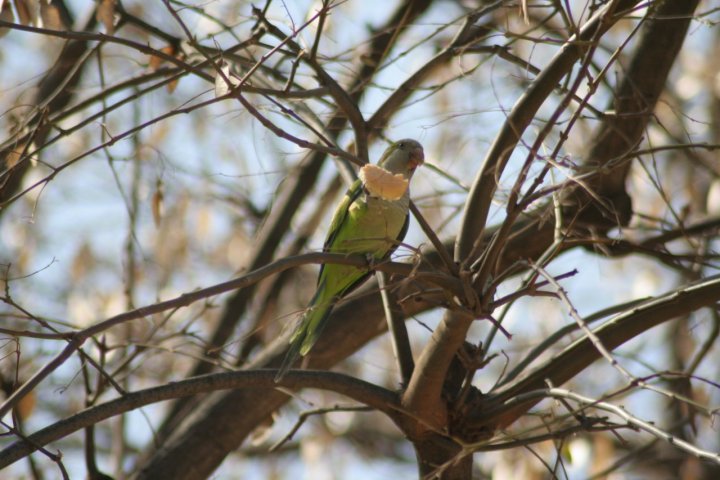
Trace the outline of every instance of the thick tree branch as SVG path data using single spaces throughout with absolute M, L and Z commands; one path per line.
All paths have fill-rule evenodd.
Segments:
M 511 148 L 520 138 L 523 130 L 542 102 L 536 101 L 550 93 L 550 85 L 544 85 L 543 77 L 560 74 L 572 65 L 571 59 L 583 51 L 573 46 L 572 39 L 555 57 L 554 61 L 533 84 L 525 97 L 521 98 L 509 116 L 504 129 L 498 136 L 469 195 L 455 253 L 457 261 L 467 261 L 464 256 L 480 250 L 485 244 L 481 243 L 482 236 L 474 237 L 482 231 L 496 183 L 511 153 Z M 447 421 L 446 407 L 441 395 L 446 372 L 454 355 L 465 340 L 466 334 L 475 319 L 475 315 L 451 309 L 436 329 L 430 342 L 422 352 L 408 388 L 403 397 L 403 404 L 410 412 L 428 420 L 437 429 Z M 676 31 L 671 37 L 676 43 L 670 51 L 676 55 L 684 38 L 695 5 L 684 4 L 682 12 L 678 11 L 677 4 L 666 2 L 648 15 L 659 15 L 667 25 L 663 29 L 651 28 L 646 29 L 635 56 L 644 56 L 644 48 L 649 48 L 657 36 L 666 37 L 668 27 Z M 629 6 L 620 1 L 609 5 L 607 10 L 600 13 L 582 29 L 579 38 L 593 38 L 605 31 L 620 18 L 616 12 Z M 649 85 L 642 83 L 646 71 L 639 72 L 630 68 L 625 82 L 646 87 L 644 98 L 656 101 L 665 83 L 654 78 Z M 607 149 L 592 148 L 589 165 L 604 165 L 609 161 Z M 624 135 L 624 147 L 614 151 L 616 157 L 625 155 L 629 145 L 635 146 L 644 127 L 628 132 L 636 136 L 629 138 Z M 618 115 L 635 115 L 638 109 L 636 103 L 619 105 L 629 110 L 618 110 Z M 654 106 L 643 102 L 642 108 L 646 115 L 635 119 L 635 123 L 646 124 L 649 117 L 646 111 Z M 620 192 L 600 191 L 600 195 L 625 194 L 624 189 Z M 635 62 L 635 68 L 649 68 L 644 62 Z M 615 123 L 610 119 L 603 124 L 605 128 Z M 595 145 L 604 142 L 605 137 L 600 137 Z M 505 230 L 510 233 L 509 225 L 505 223 Z M 600 185 L 609 188 L 613 183 Z M 606 156 L 598 157 L 600 151 Z M 630 219 L 626 214 L 624 223 Z M 559 77 L 551 81 L 554 85 Z M 540 97 L 533 97 L 542 92 Z
M 254 370 L 211 374 L 195 377 L 129 393 L 119 398 L 86 409 L 70 417 L 48 426 L 33 434 L 8 446 L 0 452 L 0 470 L 26 456 L 41 447 L 65 437 L 84 428 L 96 425 L 100 422 L 118 415 L 152 404 L 167 400 L 222 390 L 236 389 L 273 390 L 277 391 L 279 387 L 291 389 L 312 388 L 335 392 L 394 417 L 400 416 L 396 394 L 373 384 L 342 374 L 323 371 L 292 371 L 286 375 L 280 385 L 275 383 L 274 378 L 276 372 L 272 370 Z
M 578 35 L 568 40 L 549 65 L 514 106 L 486 158 L 466 201 L 463 219 L 455 251 L 455 260 L 469 268 L 467 255 L 479 251 L 481 247 L 487 248 L 487 243 L 481 243 L 485 220 L 499 178 L 516 144 L 546 98 L 553 91 L 560 80 L 570 70 L 585 49 L 579 47 L 578 42 L 597 38 L 621 17 L 614 15 L 619 2 L 614 2 L 587 22 Z M 436 430 L 447 423 L 447 406 L 442 397 L 442 390 L 447 371 L 453 358 L 465 340 L 467 331 L 478 316 L 475 312 L 456 309 L 447 311 L 442 321 L 434 331 L 431 340 L 421 353 L 413 376 L 402 400 L 404 407 L 421 418 L 425 418 Z M 499 230 L 500 235 L 492 237 L 490 244 L 499 245 L 497 252 L 504 250 L 514 219 L 509 217 Z M 481 297 L 485 292 L 477 292 Z
M 583 53 L 583 43 L 606 31 L 623 17 L 617 13 L 627 10 L 637 3 L 637 0 L 623 0 L 612 2 L 601 9 L 582 27 L 576 36 L 571 37 L 554 57 L 546 68 L 536 78 L 515 104 L 494 141 L 472 186 L 467 200 L 455 251 L 456 261 L 465 263 L 475 260 L 467 257 L 473 251 L 479 251 L 477 243 L 481 240 L 492 198 L 496 190 L 498 181 L 510 157 L 526 128 L 535 117 L 538 110 L 562 79 L 569 72 Z
M 505 428 L 540 400 L 516 403 L 513 399 L 527 392 L 545 388 L 548 380 L 554 385 L 561 385 L 575 376 L 601 357 L 600 351 L 593 347 L 591 338 L 583 337 L 569 346 L 559 354 L 516 382 L 506 385 L 489 395 L 483 405 L 468 420 L 477 425 L 491 425 L 495 428 Z M 642 303 L 623 313 L 618 314 L 593 332 L 596 337 L 608 350 L 612 350 L 638 335 L 662 323 L 693 312 L 701 308 L 711 306 L 720 301 L 720 276 L 714 276 L 675 290 Z
M 309 264 L 334 263 L 357 266 L 361 268 L 371 268 L 363 255 L 348 255 L 318 252 L 284 258 L 232 280 L 184 294 L 172 299 L 126 312 L 100 322 L 80 331 L 63 333 L 61 337 L 68 341 L 68 345 L 51 361 L 39 370 L 0 405 L 0 417 L 5 415 L 43 380 L 73 355 L 78 348 L 89 338 L 123 323 L 165 311 L 189 305 L 197 301 L 231 291 L 246 288 L 273 274 L 276 274 L 291 268 Z M 420 280 L 425 276 L 411 265 L 393 262 L 384 262 L 372 266 L 375 270 L 391 273 L 415 276 Z M 453 288 L 457 291 L 461 288 L 453 278 L 429 271 L 424 280 L 440 282 L 443 288 Z

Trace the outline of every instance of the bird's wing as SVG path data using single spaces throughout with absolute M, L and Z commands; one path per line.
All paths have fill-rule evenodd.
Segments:
M 396 241 L 387 253 L 384 259 L 389 259 L 392 254 L 399 247 L 399 243 L 402 242 L 406 235 L 409 228 L 409 220 L 410 216 L 408 212 L 405 218 L 403 225 L 396 239 Z
M 392 244 L 381 260 L 388 260 L 398 247 L 400 242 L 403 240 L 407 232 L 409 225 L 409 214 L 405 219 L 403 226 L 399 234 L 396 238 L 396 242 Z M 372 275 L 372 271 L 367 271 L 357 278 L 354 282 L 344 289 L 341 296 L 343 297 L 349 294 L 361 285 Z
M 360 195 L 363 191 L 362 182 L 358 179 L 350 186 L 341 202 L 336 208 L 331 221 L 323 248 L 323 251 L 330 251 L 339 231 L 346 220 L 350 206 Z M 318 279 L 318 286 L 322 275 L 326 264 L 321 264 Z

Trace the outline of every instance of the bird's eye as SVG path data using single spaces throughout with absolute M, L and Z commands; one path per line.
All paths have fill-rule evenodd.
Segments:
M 398 145 L 398 147 L 403 148 L 404 148 L 405 145 L 404 142 L 399 142 Z

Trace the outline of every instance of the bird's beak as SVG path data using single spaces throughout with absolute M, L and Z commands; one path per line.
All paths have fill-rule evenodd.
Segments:
M 410 152 L 409 163 L 409 169 L 413 172 L 416 168 L 424 163 L 424 152 L 422 147 L 417 147 Z

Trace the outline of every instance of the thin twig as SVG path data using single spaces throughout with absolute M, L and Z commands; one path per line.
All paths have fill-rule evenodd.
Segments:
M 269 448 L 270 453 L 278 450 L 294 436 L 301 427 L 310 417 L 318 415 L 324 415 L 328 413 L 341 412 L 366 412 L 373 411 L 373 409 L 367 406 L 342 406 L 337 405 L 330 407 L 318 408 L 301 412 L 299 415 L 297 420 L 291 430 Z
M 595 408 L 612 413 L 626 420 L 629 424 L 642 430 L 696 457 L 714 462 L 720 465 L 720 453 L 710 451 L 703 449 L 665 431 L 659 428 L 652 423 L 642 420 L 631 414 L 622 407 L 580 395 L 565 389 L 551 388 L 546 391 L 546 394 L 554 398 L 562 398 L 572 400 L 581 404 L 583 408 Z

